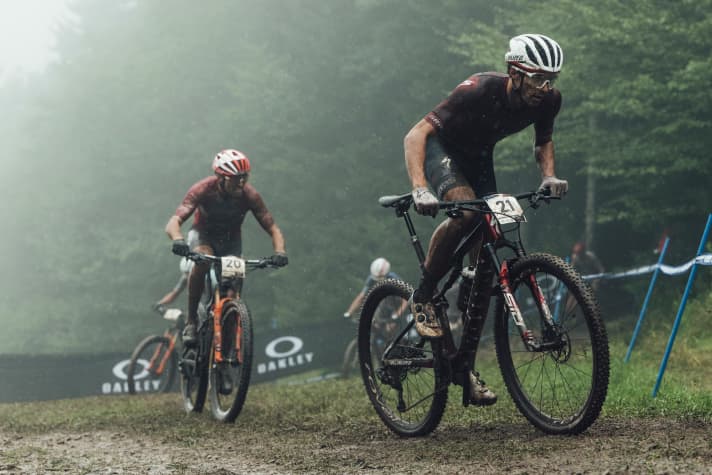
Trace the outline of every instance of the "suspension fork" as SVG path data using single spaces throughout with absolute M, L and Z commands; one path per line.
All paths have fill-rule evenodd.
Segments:
M 499 270 L 498 281 L 499 289 L 502 294 L 505 305 L 520 333 L 521 338 L 528 350 L 532 350 L 537 346 L 532 331 L 528 329 L 523 319 L 521 311 L 513 294 L 510 283 L 509 277 L 509 266 L 507 260 L 501 261 L 497 255 L 493 243 L 489 241 L 484 247 L 487 252 L 492 264 Z
M 223 355 L 222 340 L 222 335 L 223 329 L 222 322 L 222 318 L 224 306 L 228 301 L 237 300 L 235 297 L 229 296 L 221 298 L 216 294 L 217 303 L 214 309 L 213 325 L 214 363 L 221 363 L 231 359 L 231 355 L 227 356 Z M 241 339 L 243 331 L 240 315 L 238 310 L 235 325 L 235 357 L 238 363 L 243 363 L 243 356 L 241 350 Z
M 534 274 L 530 274 L 528 278 L 530 287 L 533 294 L 538 307 L 546 322 L 549 327 L 552 328 L 555 326 L 555 322 L 551 312 L 544 296 Z M 559 286 L 557 286 L 557 293 L 559 293 Z
M 230 297 L 220 297 L 219 290 L 216 289 L 215 299 L 216 303 L 213 310 L 213 361 L 216 363 L 222 363 L 224 360 L 222 352 L 222 314 L 225 303 L 230 300 Z

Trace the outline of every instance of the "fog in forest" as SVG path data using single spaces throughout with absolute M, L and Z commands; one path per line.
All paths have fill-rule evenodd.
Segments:
M 249 155 L 253 167 L 250 181 L 262 196 L 284 234 L 290 262 L 285 269 L 250 274 L 244 290 L 259 332 L 267 328 L 312 325 L 338 319 L 363 285 L 371 260 L 384 255 L 403 278 L 417 283 L 419 268 L 403 223 L 376 203 L 379 196 L 411 191 L 403 159 L 403 139 L 408 130 L 469 75 L 481 71 L 506 71 L 503 59 L 510 36 L 532 31 L 548 34 L 562 45 L 566 60 L 558 83 L 564 102 L 554 132 L 558 175 L 571 183 L 566 199 L 529 213 L 524 235 L 527 251 L 545 251 L 566 257 L 576 241 L 586 240 L 610 272 L 655 263 L 655 249 L 663 232 L 672 239 L 666 262 L 679 265 L 693 257 L 712 203 L 710 158 L 712 37 L 708 2 L 644 8 L 607 0 L 589 8 L 568 0 L 546 1 L 534 10 L 521 0 L 494 2 L 466 0 L 431 1 L 337 0 L 172 2 L 75 0 L 60 7 L 48 29 L 53 33 L 46 65 L 4 75 L 1 84 L 0 219 L 2 223 L 0 317 L 0 354 L 37 354 L 129 351 L 138 339 L 165 326 L 150 306 L 176 284 L 180 269 L 163 229 L 191 184 L 212 174 L 211 160 L 218 151 L 232 147 Z M 532 127 L 501 142 L 494 152 L 499 190 L 508 194 L 538 187 L 540 178 L 532 153 Z M 600 296 L 607 317 L 632 327 L 648 283 L 647 276 L 601 283 Z M 270 239 L 250 215 L 242 227 L 244 256 L 258 257 L 272 254 Z M 653 304 L 670 308 L 682 293 L 684 278 L 669 278 Z M 416 228 L 425 244 L 439 219 L 415 217 Z M 697 293 L 708 293 L 712 280 L 708 268 L 698 276 Z

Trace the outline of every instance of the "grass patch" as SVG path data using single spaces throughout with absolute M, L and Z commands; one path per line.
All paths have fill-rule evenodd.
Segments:
M 672 323 L 653 313 L 644 327 L 630 362 L 622 363 L 628 344 L 621 335 L 628 334 L 628 322 L 609 325 L 611 373 L 608 395 L 602 417 L 661 417 L 712 422 L 712 330 L 706 322 L 712 315 L 712 293 L 705 299 L 699 299 L 690 303 L 657 398 L 652 398 L 651 394 Z M 344 379 L 328 379 L 310 384 L 298 384 L 306 380 L 316 380 L 325 375 L 320 370 L 272 383 L 257 384 L 250 388 L 247 405 L 237 423 L 259 431 L 295 431 L 319 428 L 327 433 L 346 430 L 367 431 L 375 426 L 382 426 L 368 400 L 359 377 Z M 70 430 L 99 430 L 103 428 L 116 427 L 149 433 L 170 428 L 173 432 L 207 430 L 211 425 L 210 418 L 183 414 L 178 394 L 147 397 L 109 396 L 47 402 L 0 404 L 0 426 L 2 430 L 40 432 L 58 428 Z M 463 426 L 526 422 L 516 409 L 508 395 L 495 360 L 492 339 L 485 338 L 481 346 L 477 366 L 483 377 L 500 396 L 498 404 L 489 410 L 463 409 L 460 403 L 461 393 L 459 387 L 451 386 L 448 408 L 442 424 Z

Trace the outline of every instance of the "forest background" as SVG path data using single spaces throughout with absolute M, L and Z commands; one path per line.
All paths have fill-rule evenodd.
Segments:
M 304 0 L 173 2 L 75 0 L 71 5 L 79 21 L 59 25 L 58 58 L 45 72 L 0 85 L 0 164 L 0 219 L 2 223 L 0 317 L 0 353 L 128 351 L 141 336 L 163 325 L 149 307 L 177 282 L 179 264 L 162 229 L 191 184 L 210 174 L 211 157 L 222 148 L 236 148 L 248 154 L 254 167 L 250 181 L 261 193 L 286 237 L 290 266 L 276 272 L 252 274 L 245 288 L 258 327 L 314 324 L 338 318 L 361 287 L 372 258 L 385 255 L 399 274 L 413 282 L 418 276 L 417 263 L 402 223 L 376 204 L 380 195 L 409 192 L 401 144 L 406 131 L 474 71 L 503 71 L 508 37 L 525 32 L 545 33 L 560 42 L 565 53 L 564 68 L 557 85 L 565 99 L 554 132 L 558 175 L 569 180 L 571 190 L 564 201 L 530 214 L 525 237 L 529 249 L 567 255 L 574 242 L 585 239 L 610 271 L 654 263 L 657 240 L 664 231 L 673 239 L 666 262 L 677 265 L 693 257 L 707 215 L 712 209 L 712 169 L 708 152 L 712 137 L 712 1 L 638 1 L 630 3 L 605 0 L 589 4 L 568 0 L 540 0 L 534 9 L 528 1 L 429 0 Z M 540 179 L 532 154 L 531 129 L 501 141 L 494 155 L 500 191 L 513 193 L 536 188 Z M 604 283 L 599 294 L 607 319 L 631 329 L 647 286 L 647 278 Z M 269 239 L 250 216 L 243 227 L 245 255 L 252 257 L 272 254 Z M 685 282 L 672 279 L 658 290 L 653 305 L 674 311 Z M 693 296 L 710 294 L 710 272 L 701 272 Z M 421 217 L 415 224 L 425 242 L 437 222 Z

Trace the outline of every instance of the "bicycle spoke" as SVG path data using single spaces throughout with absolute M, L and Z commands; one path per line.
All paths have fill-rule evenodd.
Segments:
M 542 254 L 523 258 L 512 266 L 512 291 L 520 308 L 527 331 L 535 343 L 531 352 L 523 342 L 520 332 L 503 301 L 499 299 L 497 324 L 498 344 L 498 357 L 508 388 L 521 412 L 539 428 L 552 433 L 577 433 L 589 426 L 600 412 L 607 388 L 608 356 L 607 342 L 602 325 L 592 293 L 569 266 L 555 257 Z M 548 307 L 554 322 L 552 326 L 544 311 Z M 537 295 L 543 296 L 545 304 L 538 302 Z M 537 293 L 536 286 L 542 290 Z M 507 350 L 501 351 L 500 346 Z

